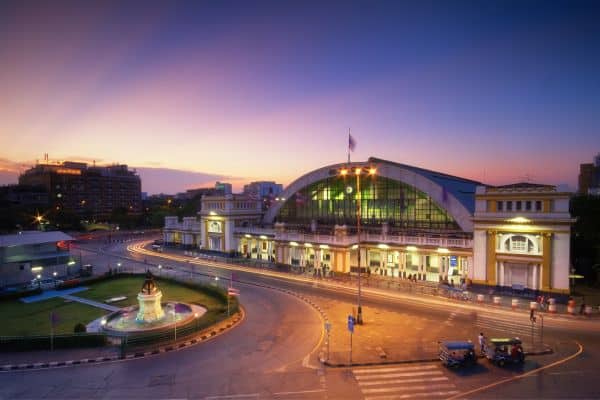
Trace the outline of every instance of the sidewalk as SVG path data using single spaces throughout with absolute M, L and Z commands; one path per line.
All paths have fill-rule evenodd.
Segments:
M 445 320 L 440 320 L 436 317 L 414 315 L 395 310 L 377 309 L 363 306 L 364 325 L 354 325 L 352 337 L 352 354 L 350 354 L 350 333 L 346 322 L 350 309 L 347 303 L 317 299 L 311 300 L 320 305 L 330 319 L 331 327 L 322 344 L 320 358 L 328 366 L 370 365 L 379 364 L 421 362 L 438 360 L 438 351 L 439 341 L 448 340 L 470 340 L 477 345 L 477 335 L 483 329 L 475 323 L 464 323 L 464 318 L 468 318 L 468 314 L 462 314 L 463 320 L 458 322 L 452 314 Z M 553 351 L 548 344 L 542 344 L 537 330 L 534 337 L 521 335 L 526 355 L 536 355 L 549 354 Z M 487 328 L 484 333 L 489 337 L 503 337 L 514 329 L 509 322 L 498 320 L 497 328 Z

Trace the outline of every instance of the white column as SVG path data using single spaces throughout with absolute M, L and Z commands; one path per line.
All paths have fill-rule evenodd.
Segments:
M 498 282 L 500 286 L 504 286 L 504 280 L 505 282 L 504 275 L 504 261 L 500 261 L 499 264 L 499 271 Z
M 531 266 L 532 272 L 532 289 L 536 290 L 539 288 L 539 284 L 538 279 L 539 281 L 539 276 L 538 272 L 539 264 L 535 264 Z

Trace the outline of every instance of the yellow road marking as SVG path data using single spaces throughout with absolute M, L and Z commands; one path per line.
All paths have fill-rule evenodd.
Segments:
M 579 346 L 579 350 L 575 353 L 570 356 L 547 365 L 517 376 L 508 378 L 494 383 L 477 388 L 471 390 L 466 392 L 460 393 L 448 398 L 447 400 L 451 400 L 459 398 L 463 398 L 474 393 L 478 393 L 483 391 L 497 386 L 533 375 L 538 373 L 544 370 L 549 369 L 562 364 L 580 355 L 583 351 L 583 346 L 578 342 L 574 342 Z

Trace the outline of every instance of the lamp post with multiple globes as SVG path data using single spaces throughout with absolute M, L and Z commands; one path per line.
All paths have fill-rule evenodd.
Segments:
M 360 182 L 361 174 L 364 172 L 371 176 L 375 176 L 377 170 L 373 167 L 359 167 L 353 167 L 353 171 L 356 177 L 356 219 L 357 241 L 356 247 L 357 251 L 358 275 L 358 286 L 357 309 L 357 318 L 356 323 L 362 325 L 363 323 L 363 319 L 361 299 L 361 277 L 362 273 L 360 244 L 361 238 L 361 208 L 362 198 L 360 186 Z M 345 168 L 340 171 L 340 175 L 344 177 L 348 175 L 350 169 Z

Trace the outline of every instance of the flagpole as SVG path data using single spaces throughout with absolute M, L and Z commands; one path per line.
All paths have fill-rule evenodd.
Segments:
M 350 136 L 351 138 L 350 128 L 348 128 L 349 138 L 348 148 L 347 150 L 348 164 L 350 164 Z

